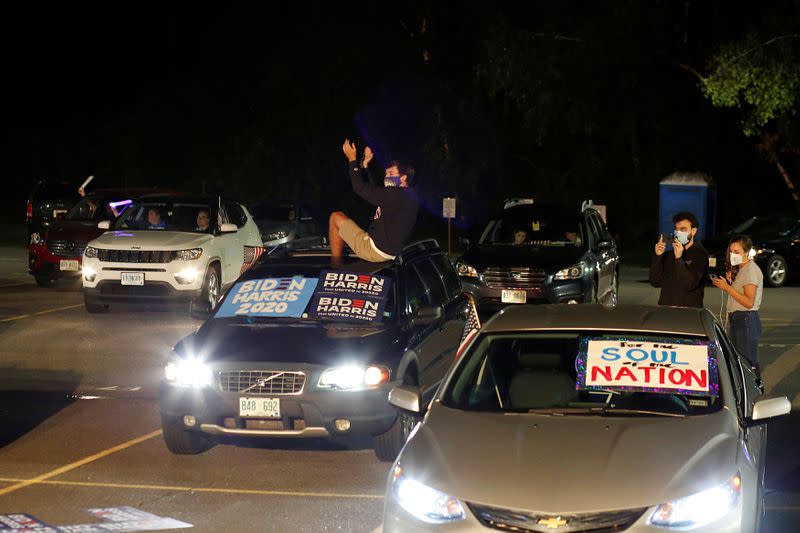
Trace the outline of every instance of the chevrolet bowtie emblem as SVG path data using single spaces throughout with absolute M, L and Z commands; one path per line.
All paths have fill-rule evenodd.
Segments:
M 538 525 L 545 526 L 549 529 L 557 529 L 560 527 L 567 525 L 568 521 L 564 519 L 560 517 L 552 517 L 545 519 L 543 518 L 538 521 Z

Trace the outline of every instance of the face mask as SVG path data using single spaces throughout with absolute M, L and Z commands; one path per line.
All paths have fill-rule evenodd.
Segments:
M 678 231 L 676 231 L 674 235 L 676 239 L 680 244 L 684 245 L 688 244 L 689 240 L 690 232 Z
M 385 187 L 399 187 L 401 184 L 401 178 L 399 177 L 385 177 L 384 179 L 384 183 Z
M 732 266 L 736 266 L 741 265 L 743 261 L 743 257 L 742 254 L 731 253 L 730 256 L 730 263 Z

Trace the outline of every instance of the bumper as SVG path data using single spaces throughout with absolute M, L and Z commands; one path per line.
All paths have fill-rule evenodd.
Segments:
M 202 296 L 202 286 L 207 265 L 198 261 L 175 261 L 163 264 L 153 263 L 124 263 L 102 262 L 93 258 L 84 258 L 83 270 L 91 269 L 96 275 L 91 281 L 82 275 L 82 285 L 85 296 L 98 303 L 127 302 L 148 302 L 163 301 L 186 302 Z M 144 274 L 144 285 L 121 285 L 122 272 L 140 272 Z M 175 274 L 191 267 L 197 272 L 196 278 L 190 283 L 180 283 Z
M 548 280 L 544 285 L 535 288 L 525 289 L 528 304 L 541 303 L 567 303 L 571 301 L 582 303 L 590 301 L 591 297 L 591 283 L 582 279 L 575 280 L 555 281 Z M 498 310 L 511 304 L 502 302 L 502 294 L 503 288 L 490 287 L 474 278 L 467 278 L 461 277 L 463 289 L 468 292 L 476 299 L 478 307 L 483 310 Z M 512 286 L 506 289 L 514 289 Z
M 339 436 L 371 436 L 383 433 L 389 429 L 396 419 L 397 410 L 388 403 L 388 393 L 396 383 L 388 383 L 372 388 L 355 391 L 336 391 L 320 390 L 306 391 L 296 395 L 249 395 L 245 393 L 225 393 L 214 387 L 192 388 L 174 386 L 162 381 L 160 388 L 160 410 L 162 415 L 182 418 L 187 415 L 195 416 L 196 424 L 185 429 L 215 435 L 262 437 L 301 438 Z M 239 398 L 243 396 L 280 398 L 281 419 L 244 418 L 239 415 Z M 335 420 L 346 419 L 351 423 L 347 431 L 338 431 L 335 426 Z
M 382 533 L 401 532 L 448 532 L 452 531 L 467 532 L 481 532 L 496 531 L 501 528 L 494 529 L 484 525 L 475 515 L 470 507 L 462 501 L 465 515 L 464 519 L 442 524 L 429 524 L 418 519 L 402 508 L 392 496 L 387 495 L 385 499 L 382 529 Z M 691 529 L 692 533 L 711 533 L 753 531 L 754 525 L 752 517 L 743 521 L 741 513 L 741 500 L 739 506 L 727 516 L 710 524 L 697 528 Z M 633 524 L 624 530 L 629 533 L 684 531 L 687 529 L 674 528 L 662 528 L 648 524 L 648 520 L 655 510 L 655 506 L 646 510 Z
M 39 276 L 46 276 L 53 279 L 70 277 L 75 278 L 80 276 L 81 270 L 82 257 L 78 256 L 68 257 L 55 255 L 43 244 L 38 245 L 30 244 L 29 249 L 28 270 L 30 275 Z M 61 260 L 72 261 L 77 261 L 78 265 L 77 270 L 61 270 Z

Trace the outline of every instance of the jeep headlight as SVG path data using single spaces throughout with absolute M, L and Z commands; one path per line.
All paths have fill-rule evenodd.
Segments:
M 456 266 L 457 271 L 460 276 L 469 277 L 475 277 L 475 278 L 479 277 L 479 273 L 478 273 L 477 269 L 465 263 L 458 262 Z
M 84 256 L 87 258 L 97 258 L 98 256 L 98 249 L 90 246 L 87 246 L 84 251 Z
M 555 280 L 581 279 L 584 273 L 584 268 L 583 264 L 577 264 L 572 266 L 558 271 L 554 276 Z
M 279 231 L 268 234 L 266 238 L 266 241 L 272 241 L 282 239 L 287 237 L 289 235 L 284 231 Z
M 200 258 L 202 254 L 202 248 L 192 248 L 194 249 L 180 250 L 176 252 L 176 259 L 179 260 L 185 260 L 183 261 L 194 260 Z
M 654 526 L 681 529 L 695 528 L 718 520 L 730 512 L 737 505 L 741 492 L 741 478 L 738 473 L 725 484 L 710 489 L 659 505 L 649 519 L 649 523 Z

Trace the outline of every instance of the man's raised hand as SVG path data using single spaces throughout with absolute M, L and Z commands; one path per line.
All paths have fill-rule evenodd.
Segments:
M 666 248 L 666 243 L 665 245 L 663 234 L 661 234 L 659 240 L 655 246 L 655 251 L 656 255 L 660 256 L 664 253 Z
M 356 156 L 356 152 L 357 152 L 355 144 L 348 139 L 345 139 L 344 143 L 342 148 L 345 155 L 350 162 L 356 161 L 357 157 Z
M 363 168 L 367 168 L 374 155 L 370 147 L 366 146 L 364 150 L 364 155 L 362 163 Z

